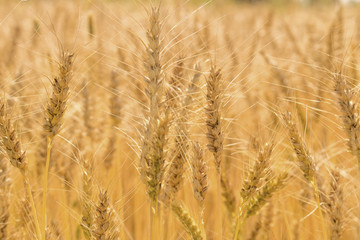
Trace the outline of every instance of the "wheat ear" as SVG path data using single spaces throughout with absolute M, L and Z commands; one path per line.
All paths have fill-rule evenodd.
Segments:
M 340 73 L 335 75 L 334 80 L 335 78 L 335 91 L 337 95 L 338 101 L 342 115 L 341 117 L 343 121 L 345 131 L 347 135 L 348 139 L 348 146 L 351 153 L 357 158 L 358 164 L 360 164 L 360 127 L 358 113 L 358 109 L 355 98 L 355 94 L 354 90 L 350 87 L 342 75 Z
M 69 94 L 69 83 L 72 77 L 73 55 L 64 51 L 61 56 L 61 62 L 59 63 L 58 76 L 53 79 L 52 84 L 52 94 L 48 102 L 45 112 L 46 113 L 45 120 L 44 129 L 47 134 L 47 147 L 46 162 L 44 174 L 43 187 L 43 195 L 42 218 L 42 236 L 45 237 L 46 221 L 47 223 L 46 214 L 47 193 L 48 189 L 48 176 L 50 160 L 50 156 L 54 137 L 60 132 L 63 120 L 65 110 L 67 106 L 67 102 Z
M 198 202 L 199 206 L 203 207 L 203 203 L 205 199 L 208 187 L 208 178 L 207 174 L 208 168 L 204 159 L 203 152 L 203 150 L 198 142 L 195 142 L 193 146 L 193 155 L 191 163 L 192 163 L 193 183 L 194 196 L 195 198 Z
M 93 212 L 94 214 L 92 198 L 93 194 L 93 168 L 92 163 L 90 160 L 86 159 L 80 159 L 80 163 L 82 171 L 82 182 L 81 205 L 82 216 L 81 223 L 81 227 L 83 231 L 85 239 L 90 240 L 92 240 L 92 235 L 91 230 L 93 227 Z
M 145 130 L 142 139 L 140 161 L 140 170 L 141 178 L 146 186 L 147 193 L 151 201 L 150 209 L 151 221 L 151 239 L 157 239 L 157 235 L 159 231 L 154 228 L 160 228 L 159 198 L 165 167 L 165 148 L 167 141 L 167 135 L 169 127 L 169 111 L 164 108 L 161 100 L 162 96 L 163 77 L 161 61 L 161 46 L 160 35 L 161 31 L 160 16 L 160 8 L 151 8 L 149 19 L 149 28 L 147 32 L 148 45 L 147 45 L 145 62 L 146 74 L 145 81 L 147 85 L 146 92 L 150 103 L 148 116 L 146 118 Z
M 344 224 L 343 217 L 344 219 L 343 212 L 343 206 L 342 206 L 344 201 L 343 196 L 343 190 L 341 178 L 340 174 L 337 170 L 333 170 L 332 173 L 332 181 L 330 185 L 329 204 L 329 213 L 331 226 L 331 230 L 330 239 L 333 240 L 337 240 L 341 238 L 343 231 Z
M 208 140 L 208 144 L 207 146 L 209 150 L 213 154 L 215 162 L 215 166 L 218 174 L 218 183 L 217 192 L 219 204 L 221 201 L 221 195 L 223 196 L 226 208 L 230 217 L 234 214 L 235 210 L 236 201 L 230 186 L 229 180 L 225 173 L 223 172 L 221 167 L 221 163 L 223 159 L 223 150 L 224 134 L 222 128 L 222 123 L 221 110 L 222 100 L 221 83 L 222 77 L 220 69 L 216 69 L 213 65 L 210 70 L 210 73 L 206 80 L 207 86 L 207 92 L 206 96 L 207 100 L 206 114 L 207 116 L 206 123 L 208 131 L 206 135 Z M 220 212 L 220 221 L 222 226 L 222 216 Z
M 98 203 L 96 207 L 95 226 L 95 227 L 92 234 L 93 234 L 95 240 L 100 240 L 109 239 L 110 216 L 111 212 L 110 211 L 109 204 L 109 200 L 107 195 L 107 191 L 100 191 L 99 196 Z
M 209 150 L 213 154 L 215 162 L 215 166 L 218 173 L 220 176 L 223 148 L 223 134 L 221 122 L 220 107 L 221 109 L 221 85 L 220 87 L 221 74 L 220 69 L 216 69 L 213 65 L 210 70 L 210 74 L 207 80 L 207 92 L 206 96 L 208 104 L 206 108 L 206 114 L 207 116 L 206 123 L 208 131 L 206 135 L 208 139 L 208 144 L 207 146 Z
M 42 239 L 43 234 L 42 236 L 40 226 L 38 220 L 37 213 L 36 209 L 28 176 L 28 165 L 26 155 L 22 148 L 16 132 L 14 129 L 13 124 L 8 115 L 6 111 L 6 107 L 4 99 L 0 99 L 0 135 L 3 148 L 11 164 L 15 167 L 19 169 L 24 178 L 24 183 L 31 205 L 32 212 L 35 224 L 38 239 Z
M 314 189 L 315 196 L 321 221 L 323 236 L 324 239 L 327 239 L 327 232 L 323 215 L 323 213 L 320 201 L 322 200 L 325 201 L 325 197 L 323 195 L 323 191 L 320 191 L 320 177 L 316 174 L 315 165 L 313 158 L 310 154 L 305 142 L 300 134 L 294 121 L 291 113 L 288 112 L 282 115 L 283 120 L 288 130 L 291 143 L 296 154 L 298 161 L 299 166 L 304 176 Z
M 177 203 L 172 203 L 171 208 L 174 213 L 179 221 L 181 222 L 184 228 L 191 236 L 193 240 L 200 240 L 204 239 L 203 236 L 203 234 L 198 226 L 195 221 L 184 207 L 184 206 L 181 205 Z
M 203 230 L 205 234 L 205 226 L 203 214 L 205 209 L 204 205 L 204 201 L 207 193 L 208 187 L 208 168 L 204 159 L 203 153 L 203 149 L 202 148 L 198 142 L 193 143 L 193 152 L 191 160 L 192 172 L 192 179 L 194 196 L 197 201 L 200 211 L 199 218 L 200 218 L 202 230 Z M 203 236 L 206 237 L 206 235 Z
M 261 180 L 264 179 L 269 171 L 269 165 L 270 159 L 273 149 L 273 145 L 271 144 L 266 143 L 263 148 L 259 148 L 258 151 L 258 155 L 257 160 L 254 165 L 252 169 L 248 171 L 248 175 L 246 179 L 244 181 L 240 194 L 242 198 L 242 201 L 245 202 L 253 195 L 260 186 Z
M 251 198 L 246 202 L 241 204 L 240 213 L 236 220 L 236 226 L 233 239 L 236 240 L 238 239 L 241 233 L 241 229 L 246 220 L 250 217 L 254 215 L 267 203 L 274 193 L 282 188 L 287 177 L 287 173 L 283 173 L 273 179 L 265 179 L 267 180 L 264 186 L 259 190 L 257 192 L 255 196 Z
M 183 67 L 184 63 L 181 57 L 177 62 L 176 66 L 173 71 L 173 74 L 171 78 L 171 81 L 167 90 L 167 104 L 169 109 L 174 109 L 173 114 L 174 118 L 176 118 L 174 124 L 176 135 L 174 139 L 175 143 L 175 146 L 172 152 L 171 161 L 169 168 L 165 177 L 164 185 L 164 189 L 162 193 L 162 200 L 167 204 L 175 197 L 181 186 L 183 181 L 183 174 L 185 171 L 185 166 L 186 158 L 188 150 L 188 143 L 189 127 L 187 123 L 189 116 L 188 108 L 185 107 L 185 99 L 181 99 L 182 95 L 182 88 L 183 74 Z M 176 110 L 181 107 L 179 111 Z M 183 100 L 182 102 L 179 100 Z
M 287 177 L 287 174 L 283 173 L 274 179 L 271 180 L 266 183 L 261 190 L 257 192 L 256 196 L 252 199 L 250 200 L 246 206 L 246 210 L 245 219 L 251 216 L 256 214 L 263 205 L 270 199 L 273 194 L 284 186 L 284 183 Z

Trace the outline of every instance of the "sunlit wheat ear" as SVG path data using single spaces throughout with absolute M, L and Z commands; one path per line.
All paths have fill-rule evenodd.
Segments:
M 290 112 L 285 112 L 287 113 L 282 114 L 282 118 L 288 131 L 290 139 L 293 149 L 296 154 L 298 161 L 299 166 L 304 176 L 314 189 L 314 190 L 318 192 L 321 202 L 328 202 L 325 192 L 322 188 L 323 181 L 321 177 L 318 173 L 316 168 L 316 164 L 314 160 L 312 155 L 311 155 L 303 137 L 298 130 L 297 126 L 293 117 Z
M 111 214 L 109 206 L 109 201 L 107 193 L 107 191 L 100 191 L 98 198 L 98 202 L 96 206 L 95 222 L 93 223 L 95 224 L 93 232 L 94 239 L 99 240 L 109 239 L 110 214 Z
M 187 146 L 187 142 L 186 135 L 182 132 L 186 129 L 181 129 L 177 128 L 178 132 L 176 138 L 175 136 L 175 141 L 176 147 L 173 152 L 173 158 L 170 164 L 169 170 L 167 171 L 167 175 L 165 176 L 165 180 L 164 187 L 162 191 L 162 199 L 166 204 L 175 197 L 181 186 L 183 181 L 183 174 L 185 171 L 185 165 L 184 167 L 186 157 L 185 157 Z
M 334 79 L 335 81 L 335 90 L 337 98 L 341 112 L 341 116 L 343 123 L 345 132 L 348 138 L 348 146 L 350 151 L 357 159 L 360 165 L 360 129 L 358 107 L 356 103 L 355 94 L 354 90 L 352 89 L 340 73 L 335 75 Z
M 290 112 L 288 112 L 284 114 L 283 113 L 282 117 L 287 128 L 292 145 L 298 159 L 299 166 L 304 176 L 309 182 L 313 182 L 315 173 L 315 167 L 313 159 L 309 152 L 307 147 L 303 139 L 298 130 L 296 125 Z
M 241 200 L 241 204 L 240 208 L 243 215 L 245 211 L 246 213 L 241 220 L 237 220 L 237 226 L 235 230 L 235 235 L 242 221 L 245 221 L 248 216 L 245 215 L 250 213 L 249 217 L 250 216 L 256 213 L 251 213 L 252 210 L 256 212 L 267 202 L 263 199 L 269 199 L 272 191 L 276 191 L 276 189 L 267 190 L 267 188 L 271 188 L 274 186 L 268 185 L 267 179 L 271 174 L 270 164 L 270 160 L 273 149 L 273 144 L 266 143 L 263 147 L 258 146 L 257 142 L 254 140 L 254 146 L 258 152 L 258 156 L 254 165 L 248 172 L 243 184 L 242 188 L 240 192 Z M 260 189 L 265 183 L 264 191 L 263 195 L 259 193 Z M 278 178 L 281 183 L 282 175 Z M 277 185 L 277 182 L 272 184 Z M 255 204 L 252 206 L 250 205 Z
M 148 151 L 146 156 L 142 156 L 142 166 L 141 170 L 142 180 L 145 181 L 148 195 L 153 202 L 157 202 L 159 194 L 160 194 L 161 186 L 165 169 L 165 146 L 167 142 L 167 135 L 169 127 L 169 117 L 167 114 L 159 119 L 154 127 L 155 129 L 150 130 L 154 132 L 150 139 L 147 139 L 143 142 L 150 146 L 143 146 L 142 151 Z M 146 132 L 144 137 L 146 137 Z
M 274 193 L 279 190 L 284 186 L 285 181 L 287 177 L 287 173 L 283 173 L 274 179 L 267 181 L 260 191 L 258 191 L 255 197 L 251 199 L 245 207 L 246 208 L 245 219 L 251 216 L 256 214 L 261 208 L 263 206 L 266 204 Z
M 38 220 L 37 213 L 35 205 L 33 198 L 28 176 L 28 164 L 27 159 L 25 153 L 22 149 L 20 141 L 18 139 L 17 133 L 14 128 L 13 124 L 7 113 L 6 104 L 5 106 L 5 101 L 2 97 L 0 100 L 0 136 L 2 144 L 2 148 L 3 148 L 11 164 L 15 167 L 19 169 L 22 174 L 24 178 L 24 183 L 26 188 L 30 203 L 31 203 L 32 213 L 36 227 L 37 236 L 40 240 L 42 235 L 41 233 L 40 226 Z
M 27 161 L 25 153 L 22 149 L 15 130 L 12 123 L 7 114 L 5 104 L 1 98 L 0 107 L 0 132 L 2 140 L 2 144 L 5 151 L 11 164 L 15 167 L 21 170 L 24 174 L 27 169 Z
M 71 80 L 72 76 L 73 54 L 65 52 L 62 54 L 60 64 L 59 62 L 58 76 L 53 79 L 52 84 L 52 93 L 50 97 L 45 111 L 46 113 L 44 128 L 48 135 L 49 136 L 53 137 L 59 133 L 63 120 L 64 114 L 66 107 L 69 95 L 69 84 Z
M 220 69 L 216 69 L 213 65 L 210 70 L 210 74 L 206 79 L 207 92 L 206 97 L 207 101 L 207 105 L 205 109 L 206 117 L 207 132 L 206 137 L 207 135 L 208 142 L 207 146 L 209 150 L 213 155 L 215 163 L 215 167 L 218 175 L 217 190 L 218 199 L 219 203 L 222 195 L 224 198 L 225 205 L 227 209 L 229 216 L 233 215 L 235 211 L 235 198 L 231 190 L 228 177 L 222 170 L 221 165 L 223 158 L 223 149 L 224 135 L 223 130 L 221 113 L 222 99 L 222 77 Z M 222 226 L 219 230 L 219 234 L 222 235 Z M 222 217 L 222 211 L 218 214 Z M 222 218 L 218 221 L 222 222 Z
M 244 224 L 249 217 L 256 215 L 263 206 L 268 203 L 273 194 L 283 188 L 287 177 L 287 173 L 283 173 L 271 179 L 270 176 L 266 178 L 265 184 L 257 191 L 255 196 L 251 197 L 247 202 L 242 202 L 240 208 L 240 212 L 236 219 L 236 225 L 234 233 L 234 239 L 238 239 L 243 234 L 241 231 Z
M 221 74 L 220 69 L 216 69 L 213 65 L 210 70 L 210 75 L 206 78 L 207 88 L 207 92 L 206 97 L 207 101 L 206 114 L 207 116 L 206 123 L 208 131 L 206 135 L 208 140 L 208 147 L 209 151 L 213 154 L 215 162 L 216 169 L 219 175 L 220 174 L 222 158 L 223 148 L 223 134 L 221 122 L 222 121 L 220 112 L 221 104 Z
M 165 170 L 165 161 L 167 138 L 170 120 L 169 109 L 164 107 L 163 100 L 163 75 L 161 61 L 161 49 L 160 34 L 161 30 L 160 19 L 160 8 L 152 8 L 149 13 L 149 25 L 146 36 L 148 41 L 145 56 L 145 70 L 146 94 L 148 98 L 149 106 L 149 110 L 145 115 L 145 122 L 144 131 L 142 137 L 140 160 L 140 170 L 141 180 L 145 183 L 147 195 L 151 201 L 150 208 L 150 218 L 150 235 L 151 239 L 158 239 L 160 230 L 159 198 L 161 191 L 161 187 Z
M 117 225 L 115 221 L 115 211 L 111 205 L 107 192 L 108 191 L 101 190 L 98 197 L 98 202 L 95 211 L 96 211 L 95 216 L 93 230 L 92 235 L 94 237 L 89 239 L 104 240 L 102 239 L 111 240 L 116 240 L 120 239 L 120 232 Z
M 291 143 L 295 152 L 297 156 L 298 162 L 300 168 L 303 173 L 303 175 L 313 188 L 321 223 L 323 238 L 327 240 L 327 230 L 325 224 L 325 220 L 323 214 L 323 208 L 320 202 L 327 202 L 327 197 L 322 189 L 322 180 L 317 172 L 315 167 L 315 163 L 312 156 L 311 156 L 303 138 L 299 132 L 296 125 L 290 112 L 282 114 L 282 118 L 288 131 Z
M 86 239 L 90 240 L 92 239 L 92 235 L 91 230 L 93 227 L 94 218 L 93 216 L 94 212 L 93 201 L 93 168 L 92 163 L 90 160 L 86 159 L 80 159 L 80 163 L 82 171 L 82 181 L 81 204 L 81 208 L 82 214 L 81 223 L 81 227 L 83 231 L 84 235 Z
M 203 150 L 198 142 L 195 142 L 193 146 L 193 154 L 191 164 L 192 162 L 192 168 L 193 178 L 192 180 L 193 184 L 194 196 L 200 206 L 202 206 L 205 199 L 208 187 L 208 178 L 207 174 L 208 168 L 204 159 L 203 152 Z
M 122 239 L 121 236 L 121 231 L 119 225 L 120 220 L 118 218 L 116 214 L 116 212 L 112 205 L 111 207 L 110 205 L 110 224 L 109 229 L 110 227 L 109 234 L 109 240 L 115 240 Z
M 50 161 L 50 156 L 54 137 L 60 132 L 66 108 L 69 95 L 69 84 L 72 78 L 73 54 L 62 52 L 58 71 L 58 76 L 53 79 L 52 84 L 52 93 L 48 101 L 47 106 L 45 110 L 45 120 L 44 129 L 47 136 L 47 150 L 45 167 L 43 185 L 43 195 L 42 218 L 42 236 L 45 236 L 45 231 L 47 224 L 47 215 L 46 211 L 47 203 L 48 181 L 48 177 Z
M 330 223 L 331 229 L 330 239 L 333 240 L 337 240 L 341 238 L 343 233 L 344 227 L 344 209 L 343 184 L 342 179 L 339 172 L 337 170 L 333 170 L 335 171 L 332 171 L 332 180 L 330 184 L 329 204 L 328 208 L 329 208 Z
M 183 181 L 183 175 L 185 171 L 185 164 L 188 153 L 188 140 L 190 132 L 190 127 L 189 123 L 191 118 L 191 112 L 194 94 L 196 93 L 197 89 L 196 85 L 200 77 L 199 66 L 195 66 L 196 72 L 192 78 L 188 87 L 184 94 L 182 89 L 183 85 L 184 65 L 183 60 L 181 57 L 177 63 L 175 69 L 174 67 L 171 83 L 167 91 L 167 104 L 169 108 L 174 110 L 173 114 L 175 118 L 173 125 L 174 125 L 176 135 L 174 139 L 175 143 L 175 147 L 172 151 L 170 167 L 165 178 L 164 188 L 162 194 L 162 201 L 168 205 L 171 200 L 176 197 L 176 194 L 181 186 Z
M 171 153 L 170 158 L 171 162 L 165 178 L 164 187 L 162 194 L 162 200 L 167 204 L 175 197 L 181 186 L 183 181 L 183 175 L 185 171 L 185 165 L 188 149 L 189 127 L 190 112 L 186 101 L 191 101 L 191 99 L 184 98 L 182 91 L 183 83 L 183 62 L 180 58 L 173 72 L 172 80 L 167 90 L 167 107 L 173 111 L 172 114 L 175 119 L 173 124 L 174 126 L 176 136 L 174 137 L 175 145 Z
M 242 201 L 247 201 L 256 191 L 260 186 L 262 180 L 266 177 L 270 170 L 269 168 L 271 155 L 273 150 L 273 145 L 267 143 L 263 148 L 259 147 L 258 150 L 258 156 L 256 161 L 253 167 L 249 170 L 247 178 L 244 181 L 240 194 L 242 198 Z
M 177 203 L 172 203 L 171 208 L 173 212 L 181 223 L 184 228 L 190 235 L 193 240 L 200 240 L 204 239 L 203 236 L 204 236 L 200 228 L 195 221 L 191 216 L 187 210 L 186 211 L 185 207 Z
M 141 155 L 140 157 L 141 177 L 146 186 L 149 197 L 154 204 L 157 203 L 163 177 L 165 164 L 165 147 L 167 140 L 167 134 L 169 126 L 169 111 L 165 109 L 162 102 L 163 92 L 162 90 L 163 80 L 162 66 L 160 62 L 160 54 L 161 50 L 160 43 L 160 31 L 161 29 L 159 17 L 159 8 L 151 8 L 149 28 L 147 33 L 148 45 L 146 51 L 145 67 L 146 71 L 145 80 L 147 85 L 146 92 L 150 103 L 148 115 L 146 117 L 145 130 L 142 138 Z
M 176 109 L 180 104 L 180 99 L 179 99 L 184 83 L 184 63 L 182 58 L 180 57 L 177 61 L 175 68 L 174 67 L 173 72 L 169 82 L 167 90 L 166 89 L 167 104 L 174 109 Z

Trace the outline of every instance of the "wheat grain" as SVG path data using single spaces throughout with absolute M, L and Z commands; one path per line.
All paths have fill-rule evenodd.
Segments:
M 109 235 L 110 217 L 109 200 L 107 195 L 107 191 L 100 191 L 98 199 L 98 203 L 96 207 L 96 211 L 95 224 L 94 230 L 92 232 L 94 239 L 98 240 L 109 239 Z

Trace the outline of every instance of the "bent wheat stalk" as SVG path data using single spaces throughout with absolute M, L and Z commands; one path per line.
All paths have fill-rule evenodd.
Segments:
M 288 130 L 290 139 L 294 150 L 297 156 L 299 166 L 302 171 L 305 178 L 310 183 L 314 190 L 315 198 L 317 205 L 320 217 L 321 227 L 322 227 L 323 239 L 327 239 L 327 231 L 323 214 L 323 211 L 321 205 L 320 200 L 323 196 L 321 194 L 319 187 L 319 177 L 316 172 L 315 165 L 313 158 L 310 154 L 308 149 L 303 138 L 299 132 L 296 125 L 290 112 L 288 112 L 282 115 L 283 120 Z

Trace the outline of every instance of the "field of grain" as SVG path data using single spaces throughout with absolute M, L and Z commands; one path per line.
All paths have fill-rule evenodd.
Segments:
M 360 27 L 360 5 L 301 5 L 239 4 L 229 1 L 165 1 L 160 2 L 83 0 L 63 1 L 3 1 L 0 8 L 0 46 L 2 54 L 0 63 L 0 239 L 75 240 L 100 240 L 131 239 L 138 240 L 207 239 L 258 240 L 267 239 L 312 240 L 360 239 L 360 130 L 359 101 L 360 75 L 359 61 Z

